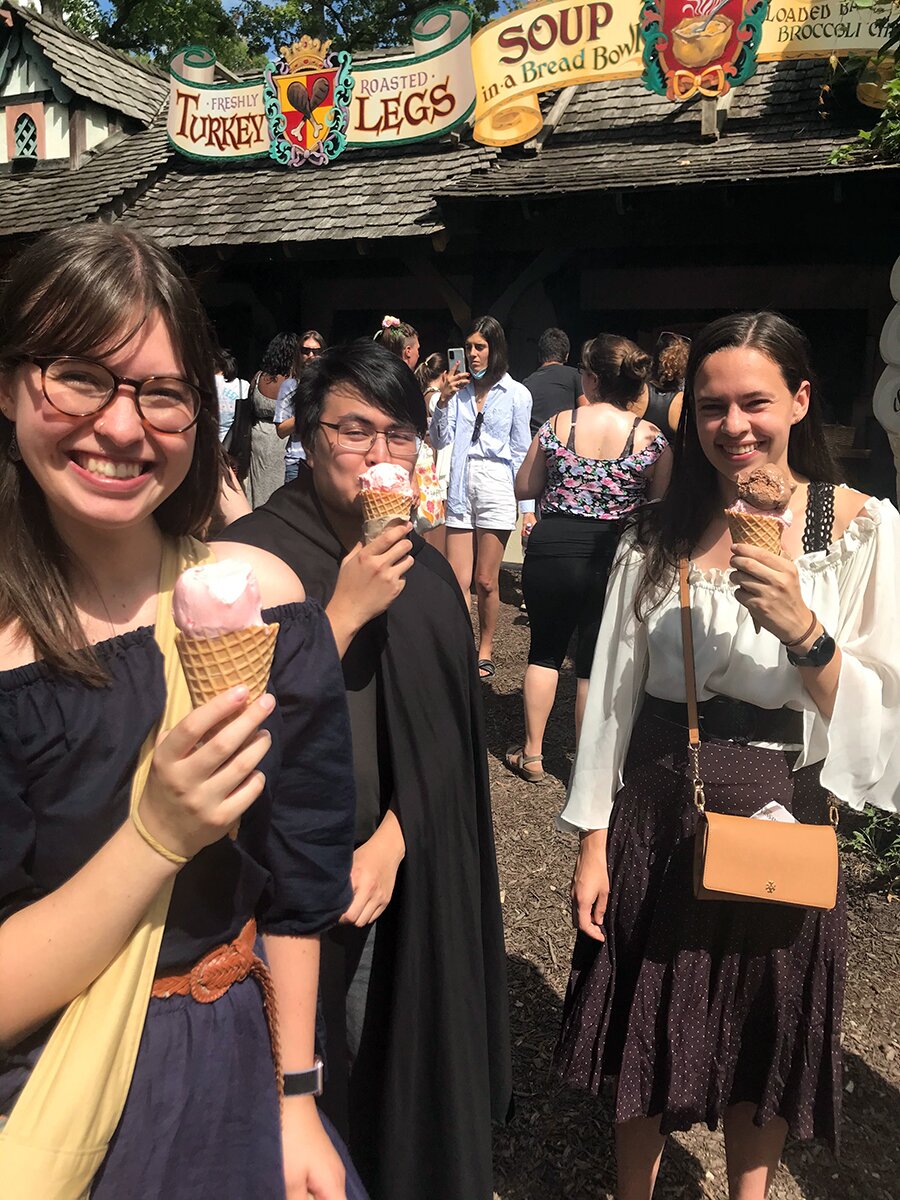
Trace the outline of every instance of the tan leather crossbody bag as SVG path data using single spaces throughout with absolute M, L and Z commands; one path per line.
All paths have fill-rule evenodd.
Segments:
M 687 559 L 679 561 L 679 585 L 689 733 L 689 753 L 693 777 L 693 802 L 699 815 L 694 858 L 694 893 L 697 899 L 766 902 L 830 911 L 835 905 L 838 879 L 837 806 L 832 797 L 829 807 L 830 825 L 792 824 L 707 812 L 703 782 L 700 772 L 700 743 Z

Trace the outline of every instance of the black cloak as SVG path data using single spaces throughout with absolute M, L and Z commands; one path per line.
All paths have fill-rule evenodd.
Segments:
M 345 658 L 345 669 L 358 642 L 375 666 L 380 736 L 387 739 L 395 808 L 407 846 L 391 903 L 379 919 L 361 1046 L 349 1082 L 349 1139 L 352 1156 L 374 1200 L 492 1200 L 491 1120 L 505 1120 L 512 1100 L 506 966 L 491 811 L 481 693 L 470 620 L 452 571 L 443 556 L 413 533 L 413 560 L 403 591 L 386 612 L 359 632 Z M 298 479 L 276 492 L 264 506 L 230 526 L 220 537 L 267 549 L 296 571 L 309 595 L 326 605 L 333 592 L 344 548 L 327 521 L 314 490 L 311 473 L 302 463 Z

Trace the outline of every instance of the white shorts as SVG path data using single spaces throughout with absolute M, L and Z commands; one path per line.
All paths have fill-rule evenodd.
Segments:
M 473 529 L 512 530 L 516 526 L 517 512 L 512 475 L 508 465 L 494 461 L 470 457 L 466 465 L 466 509 L 460 513 L 447 509 L 446 526 L 452 529 Z

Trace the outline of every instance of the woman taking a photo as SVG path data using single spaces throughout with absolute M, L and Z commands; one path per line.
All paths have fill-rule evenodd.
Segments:
M 213 512 L 219 482 L 213 357 L 205 317 L 187 279 L 166 252 L 129 230 L 100 224 L 51 233 L 21 254 L 0 299 L 0 678 L 0 1037 L 5 1049 L 0 1068 L 0 1175 L 6 1200 L 53 1197 L 195 1196 L 202 1191 L 235 1200 L 249 1195 L 326 1200 L 361 1194 L 324 1130 L 314 1101 L 314 1033 L 320 932 L 335 923 L 349 902 L 354 800 L 348 723 L 339 663 L 326 618 L 281 561 L 249 546 L 221 545 L 210 552 L 192 537 Z M 269 693 L 252 702 L 239 685 L 192 711 L 174 645 L 172 587 L 181 569 L 215 554 L 248 563 L 259 581 L 265 620 L 279 625 Z M 279 1116 L 282 1069 L 286 1093 Z
M 581 391 L 589 403 L 558 414 L 541 426 L 516 477 L 517 500 L 540 499 L 540 520 L 531 528 L 522 573 L 522 589 L 529 616 L 531 640 L 523 687 L 525 743 L 506 752 L 508 767 L 530 783 L 543 780 L 542 746 L 545 729 L 555 698 L 559 674 L 573 633 L 577 633 L 575 729 L 577 745 L 608 577 L 624 519 L 646 500 L 660 497 L 668 483 L 672 455 L 659 428 L 633 414 L 632 407 L 642 394 L 650 367 L 650 357 L 627 338 L 603 333 L 582 348 Z
M 475 583 L 479 623 L 479 674 L 483 680 L 494 676 L 493 643 L 499 611 L 499 572 L 506 544 L 517 519 L 514 481 L 531 441 L 530 426 L 531 397 L 526 388 L 508 375 L 507 343 L 503 329 L 493 317 L 485 316 L 473 322 L 464 345 L 470 373 L 454 372 L 443 387 L 430 425 L 430 438 L 435 451 L 453 445 L 446 509 L 447 556 L 468 604 L 475 560 Z M 526 501 L 522 511 L 533 511 L 533 504 Z
M 677 580 L 679 558 L 689 557 L 689 589 L 707 810 L 750 818 L 773 800 L 804 824 L 828 823 L 827 790 L 846 803 L 896 808 L 900 802 L 900 646 L 896 616 L 900 602 L 900 519 L 890 504 L 839 486 L 827 452 L 803 334 L 778 315 L 766 312 L 725 317 L 706 327 L 692 346 L 671 482 L 663 505 L 652 506 L 625 543 L 611 577 L 570 792 L 560 824 L 581 836 L 571 895 L 578 933 L 556 1061 L 563 1077 L 596 1093 L 605 1079 L 616 1079 L 615 1124 L 620 1200 L 651 1197 L 666 1134 L 702 1123 L 724 1126 L 731 1200 L 762 1200 L 774 1176 L 786 1135 L 838 1142 L 842 1090 L 840 1030 L 846 966 L 846 902 L 842 883 L 832 911 L 750 902 L 694 899 L 692 884 L 693 837 L 697 823 L 687 749 L 686 687 Z M 781 556 L 732 540 L 724 510 L 735 501 L 737 473 L 771 463 L 794 484 Z

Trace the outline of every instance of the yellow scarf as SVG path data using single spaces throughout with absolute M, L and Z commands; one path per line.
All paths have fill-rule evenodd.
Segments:
M 156 969 L 173 883 L 163 886 L 123 948 L 94 982 L 65 1008 L 0 1136 L 0 1189 L 5 1200 L 85 1200 L 120 1119 L 131 1082 Z M 191 711 L 191 703 L 175 646 L 172 593 L 177 576 L 187 567 L 212 557 L 206 547 L 191 538 L 165 541 L 162 558 L 155 635 L 165 661 L 166 705 L 160 724 L 143 743 L 132 784 L 130 804 L 133 811 L 145 787 L 159 729 L 168 730 Z

